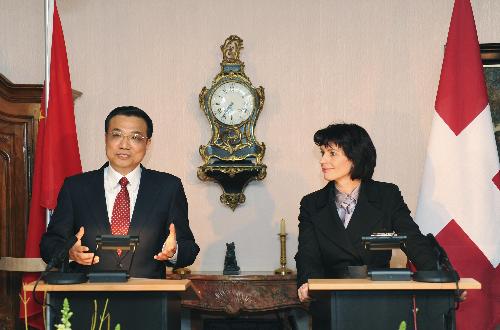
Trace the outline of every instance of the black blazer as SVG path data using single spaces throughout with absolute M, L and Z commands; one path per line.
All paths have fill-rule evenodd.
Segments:
M 311 193 L 303 198 L 300 205 L 299 226 L 299 242 L 298 251 L 295 257 L 297 270 L 297 282 L 298 286 L 306 282 L 311 278 L 330 278 L 343 277 L 348 266 L 366 265 L 370 268 L 388 268 L 391 256 L 391 251 L 369 251 L 365 250 L 361 241 L 361 236 L 368 236 L 375 232 L 395 232 L 401 234 L 406 234 L 408 238 L 405 252 L 414 265 L 421 270 L 437 269 L 437 260 L 428 241 L 421 233 L 417 225 L 411 218 L 409 209 L 405 203 L 397 185 L 370 180 L 362 182 L 358 199 L 355 209 L 347 228 L 344 227 L 338 215 L 334 200 L 334 182 L 331 182 L 321 190 Z
M 199 251 L 188 222 L 188 205 L 182 184 L 180 179 L 170 174 L 147 169 L 143 167 L 139 189 L 129 229 L 129 235 L 139 235 L 139 245 L 136 251 L 131 269 L 130 275 L 135 277 L 156 278 L 165 278 L 165 265 L 171 265 L 170 263 L 155 260 L 153 256 L 161 251 L 163 244 L 169 233 L 168 229 L 171 222 L 175 224 L 178 247 L 177 261 L 175 267 L 184 267 L 193 263 Z M 82 245 L 88 246 L 91 251 L 95 251 L 96 243 L 95 236 L 103 234 L 111 234 L 111 229 L 107 211 L 104 187 L 104 171 L 106 164 L 100 169 L 73 176 L 66 179 L 59 193 L 57 206 L 50 221 L 47 231 L 43 236 L 40 245 L 41 258 L 46 262 L 60 249 L 68 237 L 77 233 L 81 225 L 85 230 L 82 240 Z M 118 261 L 118 255 L 113 251 L 100 251 L 100 262 L 92 266 L 92 270 L 105 270 L 128 269 L 131 259 L 131 252 L 124 256 L 125 250 L 122 254 L 123 259 L 121 265 Z M 71 266 L 78 271 L 87 271 L 89 267 L 72 262 Z

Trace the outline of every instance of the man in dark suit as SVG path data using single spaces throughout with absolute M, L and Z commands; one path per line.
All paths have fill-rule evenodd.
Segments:
M 165 266 L 184 267 L 193 264 L 199 250 L 189 226 L 187 201 L 180 179 L 170 174 L 144 168 L 141 163 L 151 142 L 153 123 L 149 116 L 141 109 L 131 106 L 115 108 L 107 117 L 105 123 L 105 136 L 106 154 L 109 161 L 102 168 L 71 177 L 66 179 L 59 193 L 57 206 L 51 218 L 47 231 L 43 236 L 40 245 L 41 256 L 47 263 L 59 251 L 70 236 L 75 234 L 78 240 L 69 251 L 70 267 L 78 271 L 99 270 L 128 270 L 131 264 L 130 275 L 135 277 L 158 278 L 165 278 Z M 127 235 L 139 235 L 139 243 L 131 265 L 132 253 L 128 251 L 101 251 L 95 257 L 96 236 L 104 234 Z

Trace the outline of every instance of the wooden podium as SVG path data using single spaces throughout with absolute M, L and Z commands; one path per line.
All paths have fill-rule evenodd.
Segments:
M 143 279 L 132 278 L 128 282 L 120 283 L 88 283 L 68 285 L 51 285 L 40 282 L 35 291 L 47 292 L 47 302 L 55 306 L 55 311 L 48 307 L 46 309 L 47 329 L 54 329 L 54 324 L 60 323 L 60 312 L 64 298 L 68 298 L 71 310 L 74 314 L 70 319 L 73 330 L 83 329 L 87 330 L 91 328 L 92 317 L 95 313 L 94 299 L 97 303 L 97 328 L 99 328 L 100 316 L 108 299 L 106 314 L 110 313 L 111 323 L 112 330 L 118 322 L 122 329 L 139 329 L 143 330 L 170 329 L 181 329 L 180 314 L 180 293 L 186 291 L 190 284 L 190 280 Z M 34 282 L 24 286 L 26 291 L 33 291 Z M 107 325 L 102 328 L 107 330 Z
M 373 281 L 369 279 L 309 279 L 309 293 L 316 301 L 311 306 L 311 312 L 320 311 L 321 315 L 315 322 L 315 329 L 320 327 L 326 329 L 355 329 L 359 330 L 370 329 L 389 329 L 398 330 L 402 321 L 406 321 L 407 329 L 413 329 L 416 321 L 418 329 L 435 330 L 441 330 L 454 329 L 455 314 L 454 309 L 454 298 L 456 287 L 456 283 L 429 283 L 410 281 Z M 480 289 L 481 285 L 477 280 L 467 278 L 459 280 L 458 287 L 462 290 Z M 414 303 L 416 308 L 416 313 L 414 313 Z

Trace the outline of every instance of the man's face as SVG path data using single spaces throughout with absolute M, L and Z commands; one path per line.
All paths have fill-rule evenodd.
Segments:
M 147 134 L 147 124 L 142 118 L 133 116 L 116 115 L 110 120 L 108 130 L 105 136 L 106 155 L 110 164 L 116 171 L 125 176 L 137 167 L 143 159 L 151 141 L 146 138 Z

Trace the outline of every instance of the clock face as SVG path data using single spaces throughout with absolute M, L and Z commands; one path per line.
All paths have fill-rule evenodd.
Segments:
M 210 104 L 212 112 L 217 119 L 224 124 L 229 125 L 237 125 L 247 120 L 252 114 L 254 107 L 254 97 L 250 89 L 244 84 L 232 81 L 228 81 L 218 86 L 212 95 Z

